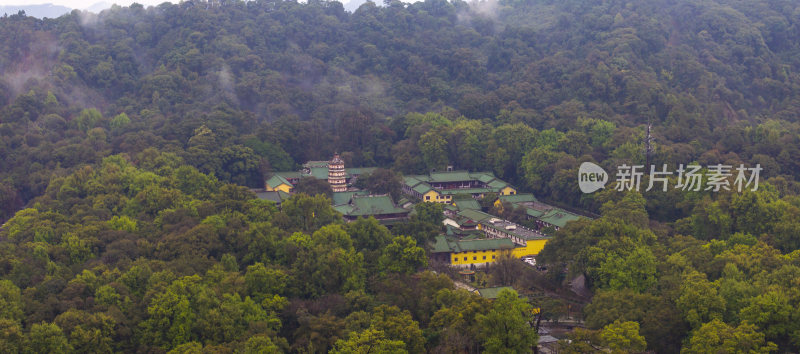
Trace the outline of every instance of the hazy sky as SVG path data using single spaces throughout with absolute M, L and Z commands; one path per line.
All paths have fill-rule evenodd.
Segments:
M 177 3 L 181 0 L 0 0 L 0 5 L 33 5 L 50 3 L 52 4 L 65 6 L 74 9 L 85 9 L 95 4 L 100 3 L 116 4 L 122 6 L 128 6 L 135 2 L 147 6 L 155 6 L 165 2 Z M 338 0 L 345 5 L 352 1 L 358 4 L 365 2 L 367 0 Z M 382 4 L 382 0 L 371 0 L 378 4 Z M 416 0 L 400 0 L 406 2 L 413 2 Z M 305 0 L 298 0 L 301 2 L 305 2 Z
M 113 4 L 115 3 L 121 6 L 127 6 L 135 2 L 147 6 L 154 6 L 166 2 L 171 2 L 176 3 L 180 0 L 171 1 L 159 0 L 0 0 L 0 5 L 30 5 L 50 3 L 57 5 L 60 5 L 75 9 L 82 9 L 87 8 L 97 3 L 109 3 Z

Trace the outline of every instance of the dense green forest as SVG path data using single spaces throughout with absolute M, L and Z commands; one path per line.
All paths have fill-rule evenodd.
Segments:
M 800 6 L 791 0 L 625 1 L 575 0 L 427 1 L 367 3 L 351 14 L 335 1 L 226 0 L 112 8 L 97 15 L 77 12 L 44 21 L 20 14 L 0 18 L 0 218 L 0 346 L 2 352 L 216 351 L 225 352 L 356 352 L 367 343 L 388 352 L 437 352 L 518 351 L 531 341 L 522 313 L 531 305 L 508 296 L 491 303 L 456 288 L 446 276 L 426 271 L 425 247 L 439 229 L 426 207 L 408 224 L 388 230 L 370 219 L 344 225 L 325 197 L 294 196 L 279 209 L 257 198 L 245 187 L 259 187 L 271 171 L 294 170 L 307 160 L 326 160 L 339 151 L 348 166 L 381 166 L 409 175 L 453 165 L 459 169 L 486 170 L 549 203 L 598 214 L 597 220 L 576 222 L 559 231 L 538 258 L 550 266 L 547 282 L 554 287 L 584 273 L 594 295 L 583 311 L 589 331 L 575 331 L 572 350 L 581 351 L 596 345 L 662 352 L 800 351 L 800 70 Z M 620 164 L 644 164 L 644 135 L 649 123 L 656 141 L 652 164 L 762 165 L 759 191 L 622 193 L 610 189 L 586 196 L 576 187 L 578 166 L 588 160 L 614 172 Z M 525 288 L 526 280 L 492 275 L 491 282 Z M 517 330 L 518 337 L 497 330 L 499 321 Z

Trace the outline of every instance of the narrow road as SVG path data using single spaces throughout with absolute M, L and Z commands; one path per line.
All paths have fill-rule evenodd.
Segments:
M 476 289 L 467 284 L 460 281 L 454 281 L 454 283 L 457 288 L 466 290 L 472 292 L 474 292 Z

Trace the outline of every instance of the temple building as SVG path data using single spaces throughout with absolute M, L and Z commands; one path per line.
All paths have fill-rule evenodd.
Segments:
M 515 247 L 514 243 L 508 239 L 481 239 L 461 240 L 453 239 L 442 235 L 436 237 L 430 252 L 431 261 L 440 262 L 458 267 L 481 266 L 497 261 L 501 254 L 506 253 L 513 254 Z
M 346 168 L 343 160 L 338 154 L 334 154 L 333 158 L 329 161 L 309 161 L 305 163 L 300 171 L 283 171 L 275 172 L 270 178 L 265 181 L 265 191 L 282 191 L 289 194 L 302 177 L 310 177 L 325 180 L 330 184 L 331 188 L 335 193 L 347 191 L 349 187 L 356 181 L 359 176 L 366 173 L 370 173 L 375 169 L 374 167 L 352 168 Z
M 334 193 L 339 192 L 347 192 L 346 174 L 344 166 L 344 162 L 338 154 L 334 154 L 333 158 L 328 164 L 328 181 Z
M 534 220 L 539 229 L 550 227 L 554 230 L 558 230 L 566 225 L 567 222 L 583 219 L 586 219 L 586 217 L 550 205 L 539 201 L 531 194 L 519 194 L 515 195 L 499 196 L 497 201 L 493 204 L 497 208 L 502 208 L 504 202 L 516 207 L 523 207 L 526 212 L 526 218 L 529 220 Z
M 497 261 L 502 253 L 517 258 L 529 257 L 537 255 L 551 238 L 550 236 L 529 228 L 475 209 L 470 205 L 462 209 L 456 207 L 446 208 L 443 223 L 447 229 L 447 233 L 436 237 L 431 253 L 431 260 L 459 267 L 483 266 Z M 455 202 L 464 204 L 462 199 Z
M 363 195 L 363 194 L 349 192 L 337 194 L 350 194 L 348 201 L 343 204 L 335 205 L 334 209 L 342 213 L 343 217 L 347 222 L 354 221 L 360 217 L 364 218 L 373 217 L 378 220 L 381 224 L 389 225 L 401 222 L 407 221 L 411 210 L 403 208 L 397 205 L 389 195 Z
M 481 198 L 488 193 L 495 193 L 499 195 L 513 195 L 517 193 L 516 189 L 508 183 L 497 178 L 490 172 L 446 171 L 448 172 L 432 172 L 426 175 L 405 176 L 404 181 L 403 192 L 410 196 L 426 202 L 451 203 L 456 194 L 470 195 L 474 198 Z
M 265 191 L 270 192 L 276 192 L 291 193 L 295 183 L 290 182 L 287 178 L 276 174 L 266 180 L 265 185 Z

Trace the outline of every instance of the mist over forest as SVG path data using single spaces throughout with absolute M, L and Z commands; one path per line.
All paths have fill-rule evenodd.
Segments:
M 586 330 L 575 333 L 573 343 L 615 348 L 614 329 L 636 332 L 630 352 L 800 351 L 800 108 L 800 4 L 786 0 L 631 1 L 571 0 L 401 1 L 367 2 L 351 12 L 338 1 L 194 0 L 178 4 L 114 6 L 97 14 L 76 10 L 57 18 L 40 19 L 19 14 L 0 17 L 0 223 L 0 352 L 184 352 L 195 350 L 230 352 L 354 352 L 366 342 L 391 352 L 475 352 L 501 350 L 491 321 L 511 316 L 503 311 L 531 306 L 515 297 L 490 302 L 456 289 L 447 275 L 431 272 L 425 255 L 441 227 L 441 211 L 422 207 L 408 224 L 387 229 L 372 218 L 344 224 L 326 197 L 297 194 L 278 208 L 251 193 L 276 171 L 296 171 L 307 161 L 328 160 L 338 152 L 348 167 L 382 167 L 401 175 L 422 174 L 452 166 L 457 170 L 486 171 L 547 203 L 597 217 L 561 228 L 536 260 L 551 269 L 544 275 L 507 279 L 502 267 L 520 267 L 512 262 L 487 272 L 488 284 L 554 291 L 582 274 L 592 295 L 583 308 Z M 595 162 L 613 175 L 621 164 L 762 166 L 758 191 L 660 191 L 580 193 L 576 177 L 582 162 Z M 532 297 L 534 305 L 556 320 L 564 314 L 567 301 Z M 648 125 L 655 143 L 649 160 L 644 153 Z

